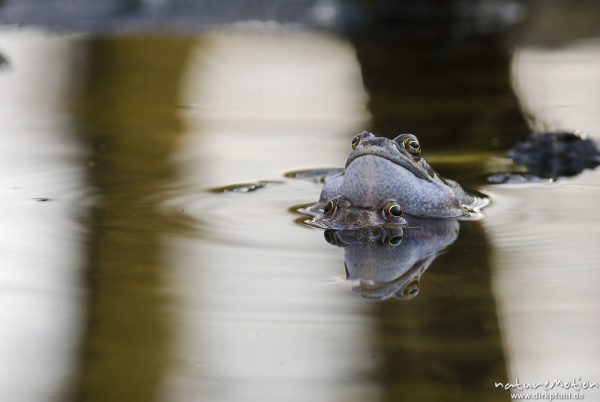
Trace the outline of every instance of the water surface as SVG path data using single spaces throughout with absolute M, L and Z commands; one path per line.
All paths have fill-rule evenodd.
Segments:
M 436 35 L 405 42 L 359 39 L 271 26 L 264 28 L 225 28 L 194 36 L 139 36 L 95 37 L 50 34 L 36 30 L 1 31 L 2 51 L 10 62 L 10 70 L 0 71 L 1 138 L 0 319 L 0 388 L 17 401 L 336 401 L 434 401 L 510 401 L 509 392 L 494 388 L 494 382 L 513 379 L 552 380 L 558 376 L 598 379 L 597 268 L 595 201 L 600 193 L 598 171 L 548 185 L 486 186 L 485 175 L 497 168 L 503 149 L 529 132 L 524 114 L 559 129 L 583 128 L 596 137 L 594 64 L 599 50 L 594 43 L 565 50 L 519 47 L 512 57 L 494 40 L 479 38 L 442 51 Z M 427 158 L 438 171 L 490 196 L 492 203 L 482 221 L 462 222 L 457 240 L 435 259 L 421 278 L 419 295 L 410 300 L 368 301 L 356 294 L 346 279 L 342 249 L 326 243 L 322 231 L 299 224 L 290 208 L 317 200 L 320 185 L 283 176 L 291 170 L 343 166 L 353 136 L 365 128 L 392 137 L 405 130 L 418 134 Z M 211 188 L 260 180 L 273 182 L 249 193 L 214 193 Z M 582 72 L 571 77 L 552 75 L 557 62 Z M 382 60 L 382 51 L 394 46 L 395 54 Z M 548 89 L 538 81 L 564 83 Z M 588 391 L 586 400 L 598 399 L 598 392 Z M 565 103 L 574 113 L 560 114 Z

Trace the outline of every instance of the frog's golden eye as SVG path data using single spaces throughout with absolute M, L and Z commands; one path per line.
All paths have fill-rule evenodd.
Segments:
M 358 144 L 362 141 L 363 137 L 360 133 L 359 135 L 357 135 L 353 138 L 351 143 L 352 149 L 355 149 Z
M 413 138 L 407 138 L 403 141 L 403 145 L 406 150 L 414 156 L 419 156 L 421 152 L 421 148 L 419 143 L 417 139 Z
M 402 209 L 398 203 L 394 201 L 389 201 L 384 207 L 382 211 L 383 218 L 388 220 L 402 217 L 403 213 Z
M 334 200 L 330 200 L 325 204 L 324 209 L 324 214 L 328 215 L 332 215 L 336 212 L 337 208 L 337 204 L 336 203 Z

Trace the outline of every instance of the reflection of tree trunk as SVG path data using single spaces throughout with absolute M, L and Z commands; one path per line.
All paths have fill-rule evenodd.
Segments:
M 461 39 L 451 38 L 456 29 L 450 18 L 419 26 L 404 24 L 389 28 L 373 27 L 351 38 L 356 47 L 366 88 L 370 96 L 369 109 L 372 115 L 372 129 L 380 135 L 394 136 L 402 132 L 412 132 L 419 136 L 425 149 L 462 149 L 483 150 L 493 147 L 492 139 L 497 138 L 499 147 L 508 147 L 514 140 L 527 136 L 528 130 L 511 89 L 508 68 L 508 55 L 500 48 L 498 36 L 465 36 Z M 421 280 L 421 294 L 409 302 L 392 301 L 375 305 L 378 328 L 376 341 L 382 360 L 380 370 L 374 375 L 381 385 L 384 402 L 405 399 L 414 401 L 449 400 L 474 401 L 508 400 L 507 392 L 494 389 L 494 381 L 506 381 L 506 368 L 490 279 L 489 251 L 481 225 L 474 223 L 462 224 L 458 240 L 446 253 L 438 258 Z
M 494 381 L 507 381 L 506 367 L 497 319 L 495 303 L 490 284 L 490 267 L 488 263 L 488 247 L 481 245 L 484 234 L 480 225 L 471 223 L 462 226 L 459 238 L 446 254 L 440 256 L 421 280 L 421 293 L 409 302 L 390 302 L 377 305 L 378 336 L 376 342 L 380 349 L 382 361 L 381 370 L 377 377 L 381 383 L 383 392 L 382 401 L 396 401 L 404 399 L 414 401 L 497 401 L 510 400 L 506 391 L 494 389 Z
M 90 148 L 89 180 L 97 192 L 98 200 L 87 222 L 89 233 L 87 279 L 89 294 L 87 332 L 83 341 L 80 376 L 76 379 L 74 401 L 153 401 L 167 365 L 169 326 L 167 308 L 168 296 L 163 274 L 160 244 L 162 238 L 177 227 L 176 219 L 159 210 L 160 197 L 176 173 L 169 159 L 181 131 L 177 115 L 177 100 L 182 70 L 191 42 L 181 39 L 114 38 L 93 40 L 88 45 L 88 68 L 81 99 L 81 135 Z
M 403 132 L 411 132 L 420 137 L 426 149 L 462 149 L 483 150 L 498 146 L 505 148 L 529 133 L 511 88 L 508 67 L 508 53 L 502 49 L 501 42 L 504 38 L 499 35 L 457 35 L 458 30 L 471 28 L 466 24 L 460 25 L 458 21 L 444 20 L 423 21 L 417 26 L 409 21 L 380 27 L 373 26 L 350 37 L 356 47 L 366 88 L 370 95 L 369 109 L 373 117 L 372 130 L 380 135 L 393 136 Z M 439 6 L 442 14 L 447 6 Z

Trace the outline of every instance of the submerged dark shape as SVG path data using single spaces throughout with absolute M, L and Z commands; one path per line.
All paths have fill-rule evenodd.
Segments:
M 487 205 L 487 200 L 471 195 L 464 191 L 458 183 L 444 178 L 434 171 L 421 155 L 421 147 L 417 137 L 411 134 L 401 134 L 392 140 L 364 131 L 352 139 L 352 151 L 347 160 L 344 171 L 326 180 L 318 203 L 305 212 L 314 217 L 309 223 L 321 228 L 344 229 L 397 225 L 404 223 L 403 214 L 419 217 L 448 218 L 471 218 L 477 215 L 477 210 Z
M 552 182 L 552 179 L 544 178 L 536 176 L 531 174 L 517 173 L 498 173 L 487 177 L 487 181 L 492 184 L 509 184 L 542 183 L 548 183 Z
M 0 54 L 0 71 L 3 70 L 9 69 L 10 68 L 10 64 L 7 58 L 1 53 Z
M 268 185 L 273 184 L 282 184 L 278 181 L 268 180 L 262 180 L 254 182 L 246 183 L 241 183 L 224 186 L 210 189 L 210 191 L 214 193 L 246 193 L 255 191 L 263 188 Z
M 600 152 L 594 141 L 577 133 L 565 132 L 547 132 L 539 134 L 534 134 L 526 141 L 517 143 L 509 152 L 508 156 L 516 163 L 526 167 L 531 175 L 542 178 L 556 179 L 576 175 L 586 169 L 593 169 L 600 165 Z
M 413 299 L 418 293 L 420 286 L 420 278 L 442 251 L 456 240 L 459 232 L 459 225 L 457 219 L 423 219 L 408 217 L 408 225 L 403 228 L 378 228 L 340 231 L 326 229 L 325 238 L 329 243 L 343 248 L 347 279 L 352 282 L 354 292 L 364 298 L 374 300 L 385 300 L 393 297 L 403 300 Z
M 574 176 L 587 169 L 595 169 L 600 163 L 600 151 L 594 141 L 578 133 L 555 131 L 557 132 L 534 133 L 525 141 L 517 143 L 513 148 L 509 150 L 508 155 L 514 163 L 525 168 L 527 173 L 500 173 L 492 175 L 487 178 L 488 182 L 495 184 L 508 183 L 512 184 L 529 183 L 552 182 L 562 177 L 569 177 Z
M 324 183 L 328 179 L 339 174 L 343 173 L 343 168 L 320 168 L 316 169 L 306 169 L 290 171 L 285 173 L 285 177 L 290 178 L 297 179 L 301 179 L 317 183 Z

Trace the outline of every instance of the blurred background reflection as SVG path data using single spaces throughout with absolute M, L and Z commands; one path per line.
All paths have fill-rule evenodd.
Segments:
M 81 163 L 87 151 L 74 134 L 76 130 L 76 120 L 70 112 L 70 102 L 81 79 L 77 72 L 81 66 L 81 39 L 75 36 L 56 36 L 29 30 L 17 32 L 1 30 L 0 42 L 10 64 L 0 72 L 0 129 L 3 135 L 0 150 L 0 345 L 0 385 L 3 398 L 21 401 L 64 400 L 69 380 L 76 370 L 77 353 L 82 333 L 81 318 L 85 311 L 87 291 L 81 284 L 82 263 L 85 258 L 84 238 L 86 231 L 80 220 L 85 209 L 82 204 L 89 203 L 90 187 L 85 178 L 87 168 Z
M 86 242 L 85 285 L 88 290 L 84 338 L 74 388 L 74 401 L 153 400 L 167 368 L 171 325 L 169 312 L 170 291 L 163 279 L 167 270 L 163 256 L 163 239 L 171 233 L 184 230 L 186 224 L 180 217 L 160 210 L 163 193 L 178 172 L 169 157 L 181 134 L 181 125 L 177 113 L 178 84 L 191 44 L 190 40 L 170 39 L 151 39 L 130 37 L 122 40 L 97 39 L 86 42 L 86 75 L 77 98 L 78 134 L 90 152 L 87 179 L 95 191 L 96 201 L 84 221 L 89 233 Z M 170 57 L 157 57 L 166 48 Z
M 368 339 L 371 323 L 363 305 L 342 289 L 336 291 L 327 286 L 329 278 L 340 274 L 336 260 L 328 256 L 321 235 L 292 224 L 293 217 L 285 210 L 295 203 L 312 200 L 317 190 L 316 186 L 299 183 L 277 192 L 261 191 L 240 197 L 228 197 L 222 194 L 189 193 L 186 189 L 263 178 L 281 180 L 282 171 L 305 166 L 334 165 L 344 158 L 346 133 L 358 131 L 368 118 L 359 67 L 353 50 L 348 42 L 333 36 L 296 32 L 282 28 L 224 30 L 205 36 L 196 43 L 182 87 L 182 117 L 186 126 L 186 137 L 180 144 L 176 156 L 184 173 L 171 202 L 196 219 L 210 240 L 201 242 L 188 236 L 173 236 L 169 242 L 170 275 L 179 300 L 177 322 L 179 329 L 175 357 L 177 361 L 165 390 L 165 400 L 188 401 L 191 395 L 201 395 L 212 400 L 297 401 L 370 400 L 377 390 L 365 375 L 373 366 Z
M 600 375 L 597 363 L 600 358 L 600 349 L 596 340 L 600 335 L 597 313 L 600 301 L 596 286 L 600 281 L 600 274 L 597 269 L 600 254 L 595 246 L 600 232 L 593 222 L 600 193 L 598 172 L 587 171 L 573 178 L 562 179 L 554 185 L 519 189 L 499 188 L 488 189 L 497 202 L 490 208 L 489 218 L 483 222 L 496 246 L 493 255 L 495 268 L 494 287 L 499 307 L 499 316 L 508 359 L 510 377 L 535 382 L 577 378 L 587 381 L 597 381 Z M 600 87 L 600 47 L 597 39 L 596 10 L 566 6 L 540 10 L 524 34 L 522 44 L 516 47 L 511 64 L 513 87 L 532 129 L 580 130 L 584 135 L 599 140 L 600 119 L 596 111 L 599 104 L 598 91 Z M 564 15 L 576 15 L 579 22 L 577 32 L 569 31 L 560 38 L 550 34 L 552 24 L 565 22 Z M 586 392 L 585 400 L 600 400 L 599 392 Z M 533 204 L 536 209 L 522 208 Z

